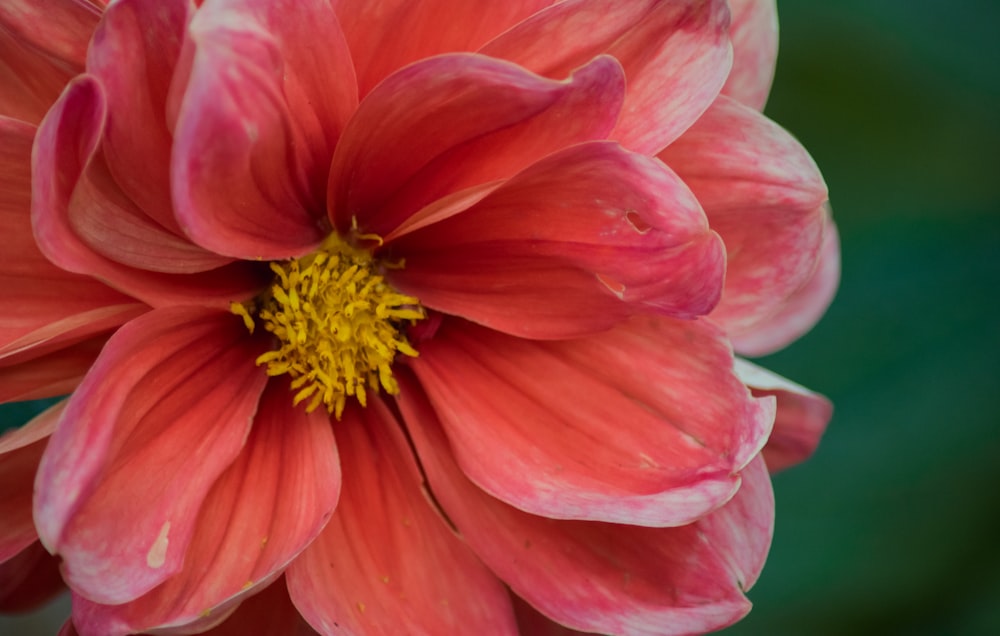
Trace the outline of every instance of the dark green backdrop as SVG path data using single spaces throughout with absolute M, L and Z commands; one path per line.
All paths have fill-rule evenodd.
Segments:
M 1000 635 L 1000 532 L 1000 478 L 1000 330 L 996 321 L 1000 284 L 1000 4 L 994 0 L 848 0 L 816 2 L 780 1 L 782 40 L 776 84 L 766 112 L 805 142 L 826 175 L 843 242 L 843 276 L 840 294 L 827 316 L 813 332 L 787 350 L 763 360 L 766 365 L 833 398 L 835 418 L 814 460 L 776 477 L 777 533 L 768 566 L 751 596 L 756 608 L 743 623 L 724 632 L 728 635 Z M 12 405 L 0 409 L 0 423 L 23 422 L 32 406 Z

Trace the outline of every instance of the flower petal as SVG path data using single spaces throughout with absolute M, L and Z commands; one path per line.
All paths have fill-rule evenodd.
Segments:
M 212 484 L 237 456 L 243 444 L 267 376 L 252 363 L 264 347 L 248 335 L 234 315 L 197 308 L 155 310 L 118 329 L 78 389 L 73 393 L 41 463 L 36 484 L 35 519 L 38 531 L 47 548 L 63 557 L 64 577 L 75 590 L 98 602 L 121 603 L 135 598 L 179 571 L 194 529 L 198 508 Z
M 90 170 L 92 164 L 104 161 L 97 153 L 106 112 L 103 89 L 93 76 L 84 75 L 73 80 L 41 125 L 35 140 L 31 205 L 36 241 L 46 257 L 64 270 L 92 275 L 150 304 L 204 304 L 227 307 L 232 300 L 251 297 L 264 283 L 257 268 L 248 263 L 236 263 L 214 270 L 192 274 L 169 274 L 141 270 L 105 257 L 77 235 L 76 224 L 97 232 L 100 222 L 87 223 L 86 218 L 92 215 L 112 231 L 123 232 L 117 221 L 138 222 L 142 215 L 116 206 L 125 196 L 119 191 L 111 198 L 97 186 L 108 180 L 91 181 L 89 177 L 102 174 Z M 161 256 L 176 256 L 195 247 L 179 239 L 168 245 L 163 241 L 170 233 L 144 234 L 148 239 L 139 250 L 129 243 L 117 246 L 106 240 L 96 242 L 123 259 L 123 250 L 132 250 L 139 259 L 143 249 L 151 249 Z M 130 227 L 127 232 L 137 231 L 153 229 L 148 225 Z M 85 206 L 71 215 L 76 205 Z
M 704 207 L 712 228 L 722 236 L 728 254 L 726 281 L 721 301 L 710 316 L 731 334 L 741 332 L 761 322 L 806 282 L 815 266 L 819 254 L 825 220 L 823 204 L 827 197 L 827 190 L 816 165 L 802 146 L 789 134 L 759 113 L 728 98 L 720 97 L 710 110 L 684 135 L 659 155 L 690 187 Z
M 780 305 L 773 314 L 744 330 L 735 331 L 729 335 L 737 351 L 745 355 L 758 356 L 774 352 L 802 336 L 817 323 L 831 303 L 838 288 L 840 276 L 840 249 L 838 232 L 835 224 L 829 216 L 829 207 L 825 206 L 824 217 L 826 221 L 819 261 L 809 279 Z
M 206 632 L 202 636 L 246 636 L 250 634 L 254 636 L 315 636 L 314 632 L 303 619 L 289 598 L 284 579 L 279 579 L 261 592 L 243 601 L 235 612 L 220 625 Z
M 732 16 L 730 35 L 734 51 L 733 67 L 722 90 L 723 94 L 759 111 L 763 110 L 773 81 L 778 49 L 778 20 L 775 0 L 729 0 Z
M 421 61 L 389 77 L 363 101 L 338 146 L 330 172 L 329 205 L 334 223 L 343 233 L 352 229 L 385 237 L 418 210 L 440 198 L 472 186 L 505 179 L 552 152 L 585 141 L 606 137 L 618 117 L 624 85 L 620 64 L 608 57 L 598 58 L 563 81 L 546 80 L 503 61 L 467 54 L 454 54 Z
M 323 634 L 396 634 L 403 624 L 411 634 L 517 634 L 509 599 L 503 587 L 456 537 L 436 513 L 422 491 L 422 477 L 398 422 L 380 399 L 364 409 L 349 409 L 336 427 L 346 478 L 340 504 L 325 531 L 287 571 L 290 596 L 309 623 Z
M 471 548 L 514 592 L 559 623 L 580 631 L 634 635 L 706 633 L 737 621 L 751 606 L 743 595 L 757 577 L 769 547 L 773 526 L 773 498 L 768 475 L 761 459 L 753 460 L 743 471 L 743 486 L 728 504 L 696 522 L 676 528 L 650 528 L 581 521 L 561 521 L 530 515 L 484 494 L 463 476 L 463 471 L 454 463 L 442 430 L 434 424 L 431 406 L 420 401 L 419 391 L 402 391 L 400 404 L 407 421 L 420 420 L 421 426 L 409 428 L 435 497 Z
M 763 453 L 769 469 L 773 473 L 802 462 L 813 454 L 832 416 L 833 408 L 829 400 L 824 397 L 752 363 L 737 358 L 735 367 L 737 375 L 751 390 L 754 396 L 775 396 L 778 404 L 774 427 Z
M 196 243 L 218 253 L 246 259 L 281 259 L 300 255 L 316 246 L 325 235 L 325 186 L 334 146 L 347 119 L 356 106 L 355 85 L 347 47 L 330 5 L 320 0 L 275 3 L 258 0 L 225 0 L 204 6 L 196 15 L 189 30 L 195 51 L 189 82 L 179 111 L 172 162 L 174 198 L 179 222 Z
M 32 517 L 32 501 L 34 477 L 40 460 L 56 421 L 65 406 L 64 402 L 51 407 L 21 427 L 0 435 L 0 563 L 8 560 L 38 539 Z
M 462 469 L 479 487 L 522 510 L 553 518 L 594 520 L 650 526 L 672 526 L 688 523 L 725 503 L 740 485 L 739 471 L 763 446 L 775 415 L 772 400 L 755 400 L 732 372 L 732 355 L 722 334 L 706 322 L 643 318 L 591 337 L 572 341 L 531 341 L 514 338 L 460 321 L 445 321 L 433 339 L 421 344 L 421 356 L 410 363 L 439 415 Z
M 512 595 L 515 610 L 518 622 L 519 633 L 525 636 L 585 636 L 584 632 L 577 631 L 556 623 L 516 595 Z
M 82 70 L 90 38 L 101 16 L 100 10 L 91 3 L 77 0 L 6 0 L 0 7 L 0 29 L 9 33 L 36 50 L 38 54 L 58 63 L 68 71 L 74 74 Z
M 551 4 L 554 0 L 507 0 L 503 2 L 456 0 L 424 0 L 418 3 L 407 0 L 335 0 L 334 5 L 347 37 L 356 69 L 361 94 L 365 95 L 384 77 L 412 62 L 444 53 L 474 50 L 493 37 L 542 8 Z
M 630 149 L 645 154 L 654 154 L 671 142 L 707 108 L 722 87 L 730 68 L 732 55 L 727 35 L 729 16 L 725 0 L 633 0 L 629 2 L 614 0 L 568 0 L 554 5 L 499 36 L 480 50 L 484 54 L 509 60 L 548 77 L 561 77 L 598 54 L 607 53 L 619 60 L 624 68 L 628 89 L 621 118 L 610 136 Z
M 107 340 L 107 336 L 99 336 L 44 355 L 11 363 L 10 359 L 0 360 L 0 403 L 42 399 L 69 394 L 75 389 L 91 366 Z
M 80 633 L 104 636 L 151 631 L 185 626 L 185 631 L 207 628 L 242 600 L 269 583 L 319 534 L 337 504 L 341 481 L 340 465 L 330 420 L 325 412 L 306 413 L 302 408 L 292 408 L 288 381 L 271 381 L 261 397 L 259 410 L 241 454 L 219 478 L 203 501 L 192 540 L 183 554 L 183 569 L 154 590 L 130 602 L 118 605 L 99 605 L 78 597 L 74 604 L 75 619 Z
M 26 612 L 43 604 L 65 588 L 60 575 L 58 559 L 48 554 L 40 542 L 36 541 L 8 560 L 0 563 L 0 612 Z
M 606 329 L 633 313 L 650 312 L 688 318 L 708 312 L 718 300 L 725 268 L 722 243 L 709 229 L 697 200 L 677 176 L 654 159 L 626 151 L 610 141 L 577 145 L 538 162 L 464 212 L 405 235 L 388 244 L 394 255 L 406 258 L 406 267 L 389 273 L 390 280 L 402 290 L 419 298 L 424 305 L 510 333 L 533 338 L 557 338 L 578 336 Z

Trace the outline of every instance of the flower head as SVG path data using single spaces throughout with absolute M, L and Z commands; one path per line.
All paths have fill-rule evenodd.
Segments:
M 0 372 L 22 384 L 7 400 L 72 393 L 5 447 L 0 460 L 18 469 L 17 492 L 36 474 L 32 519 L 22 500 L 17 534 L 0 559 L 42 546 L 61 560 L 62 577 L 73 593 L 73 628 L 82 635 L 253 629 L 290 634 L 304 622 L 319 633 L 529 633 L 552 620 L 573 630 L 630 634 L 705 632 L 732 623 L 750 609 L 744 593 L 758 577 L 770 542 L 773 504 L 764 456 L 786 466 L 810 454 L 830 412 L 824 399 L 732 357 L 781 347 L 817 320 L 836 286 L 836 246 L 822 179 L 802 146 L 760 114 L 776 52 L 774 3 L 732 0 L 505 2 L 314 0 L 120 0 L 109 5 L 53 0 L 0 10 L 5 80 L 3 174 L 13 193 L 1 209 L 15 248 L 0 270 L 23 311 L 0 322 Z

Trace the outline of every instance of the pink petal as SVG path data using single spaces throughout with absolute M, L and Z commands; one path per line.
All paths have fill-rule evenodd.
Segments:
M 618 58 L 624 68 L 628 89 L 622 116 L 611 137 L 636 152 L 653 155 L 675 139 L 707 108 L 722 87 L 730 68 L 732 54 L 727 35 L 729 15 L 725 0 L 633 0 L 629 2 L 614 0 L 569 0 L 556 4 L 503 34 L 479 50 L 484 54 L 509 60 L 548 77 L 561 77 L 602 52 Z
M 631 153 L 608 141 L 577 145 L 538 162 L 464 212 L 397 238 L 388 245 L 396 257 L 405 257 L 406 268 L 389 273 L 393 283 L 429 307 L 517 335 L 535 338 L 573 337 L 606 329 L 633 313 L 650 312 L 687 318 L 706 313 L 717 303 L 725 267 L 722 243 L 709 229 L 698 202 L 678 178 L 655 159 Z
M 45 548 L 36 541 L 7 561 L 0 562 L 0 613 L 29 611 L 43 604 L 65 588 L 60 576 L 58 560 L 47 553 Z
M 837 229 L 829 214 L 829 207 L 825 206 L 824 217 L 826 221 L 823 236 L 823 242 L 817 264 L 809 279 L 780 305 L 770 316 L 747 329 L 734 331 L 730 336 L 736 349 L 746 355 L 758 356 L 773 352 L 794 341 L 809 331 L 823 315 L 835 296 L 840 281 L 840 247 Z
M 201 8 L 190 26 L 190 36 L 196 51 L 188 85 L 179 111 L 172 164 L 174 198 L 180 223 L 196 243 L 218 253 L 248 259 L 283 259 L 310 251 L 325 235 L 325 186 L 334 146 L 348 117 L 356 105 L 355 86 L 347 47 L 331 7 L 321 0 L 296 1 L 294 11 L 283 5 L 259 0 L 226 0 Z
M 336 427 L 346 477 L 340 504 L 325 531 L 287 571 L 290 597 L 311 625 L 323 634 L 397 634 L 403 625 L 410 634 L 517 634 L 507 592 L 493 576 L 453 534 L 425 496 L 421 476 L 406 439 L 394 416 L 380 400 L 363 409 L 349 409 Z
M 732 16 L 730 35 L 734 51 L 733 67 L 721 93 L 759 111 L 764 109 L 773 79 L 778 50 L 778 20 L 775 0 L 729 0 Z
M 728 98 L 720 97 L 710 110 L 684 135 L 659 155 L 690 187 L 704 207 L 712 228 L 722 236 L 728 254 L 726 282 L 721 301 L 710 316 L 732 334 L 741 332 L 761 322 L 807 281 L 815 266 L 821 245 L 824 222 L 823 203 L 828 195 L 825 184 L 811 157 L 793 137 L 759 113 Z
M 577 143 L 605 137 L 618 117 L 624 85 L 620 65 L 608 57 L 597 59 L 564 81 L 547 80 L 502 61 L 466 54 L 454 54 L 421 61 L 387 78 L 363 101 L 337 149 L 330 174 L 329 207 L 336 226 L 345 232 L 353 228 L 385 237 L 418 210 L 444 196 L 472 186 L 505 179 L 552 152 Z
M 763 446 L 774 418 L 773 401 L 754 399 L 732 372 L 732 355 L 722 334 L 705 322 L 643 318 L 590 338 L 572 341 L 531 341 L 514 338 L 460 321 L 446 321 L 432 340 L 422 343 L 419 356 L 411 364 L 439 416 L 462 469 L 479 487 L 522 510 L 553 518 L 594 520 L 650 526 L 673 526 L 688 523 L 725 503 L 740 485 L 739 471 Z
M 0 403 L 41 399 L 69 394 L 76 388 L 99 354 L 108 336 L 100 336 L 36 357 L 32 357 L 26 361 L 12 361 L 6 358 L 0 361 Z
M 763 453 L 769 469 L 773 473 L 802 462 L 813 454 L 832 416 L 833 408 L 829 400 L 822 396 L 745 360 L 737 359 L 735 368 L 739 377 L 751 390 L 754 396 L 774 396 L 777 401 L 777 411 L 773 430 Z
M 38 539 L 32 517 L 32 501 L 34 477 L 41 457 L 57 419 L 63 410 L 64 402 L 48 409 L 23 426 L 0 435 L 0 562 L 6 561 Z
M 78 389 L 72 395 L 43 458 L 36 483 L 35 522 L 46 547 L 62 556 L 64 577 L 75 590 L 97 602 L 120 603 L 137 598 L 181 569 L 186 548 L 194 531 L 198 508 L 216 479 L 236 457 L 244 443 L 266 376 L 252 361 L 263 351 L 262 343 L 249 337 L 235 315 L 191 307 L 155 310 L 121 327 L 111 339 Z
M 0 30 L 8 32 L 43 56 L 74 74 L 82 70 L 90 38 L 101 16 L 100 10 L 91 3 L 78 0 L 5 0 L 0 7 Z
M 73 604 L 76 624 L 81 633 L 108 636 L 186 626 L 184 631 L 207 628 L 221 620 L 235 605 L 267 585 L 320 533 L 338 502 L 341 480 L 340 466 L 330 420 L 325 412 L 306 413 L 303 408 L 293 408 L 287 381 L 272 381 L 264 392 L 247 441 L 239 457 L 222 473 L 201 504 L 194 533 L 183 557 L 183 569 L 154 590 L 130 602 L 119 605 L 99 605 L 78 597 Z
M 530 515 L 484 494 L 463 476 L 463 471 L 453 461 L 443 432 L 433 424 L 433 410 L 419 399 L 419 392 L 403 391 L 400 404 L 408 423 L 418 419 L 422 425 L 409 428 L 435 497 L 471 548 L 513 591 L 554 620 L 578 631 L 634 635 L 706 633 L 737 621 L 751 606 L 743 595 L 757 577 L 770 543 L 773 524 L 773 497 L 766 469 L 758 458 L 743 469 L 743 486 L 728 504 L 694 523 L 676 528 L 650 528 L 581 521 L 561 521 Z
M 502 2 L 469 2 L 465 0 L 424 0 L 418 3 L 407 0 L 337 0 L 333 3 L 346 34 L 359 80 L 360 94 L 365 95 L 384 77 L 412 62 L 444 53 L 474 50 L 493 37 L 550 4 L 554 0 L 506 0 Z
M 145 259 L 146 264 L 161 263 L 166 270 L 171 264 L 164 260 L 187 252 L 190 258 L 195 247 L 179 239 L 167 244 L 167 231 L 142 235 L 141 230 L 153 231 L 152 225 L 135 225 L 143 216 L 135 210 L 121 207 L 123 193 L 102 191 L 101 185 L 113 187 L 102 175 L 99 164 L 104 161 L 97 153 L 106 113 L 103 89 L 92 76 L 83 75 L 73 81 L 42 123 L 35 140 L 31 207 L 36 240 L 45 256 L 64 270 L 92 275 L 150 304 L 203 304 L 227 307 L 232 300 L 251 297 L 265 282 L 255 267 L 247 263 L 237 263 L 207 272 L 174 275 L 136 269 L 106 257 L 80 238 L 75 226 L 83 227 L 89 238 L 117 257 L 129 261 L 123 254 L 130 249 L 141 262 L 144 249 L 152 250 L 155 256 Z M 123 232 L 136 238 L 146 236 L 142 245 L 135 245 L 129 240 L 120 244 L 94 236 L 102 225 L 111 232 Z M 130 222 L 130 227 L 124 230 L 119 223 Z

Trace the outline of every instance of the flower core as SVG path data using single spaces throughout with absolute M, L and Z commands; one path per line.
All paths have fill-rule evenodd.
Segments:
M 322 404 L 339 419 L 343 412 L 348 396 L 354 396 L 363 407 L 367 404 L 367 388 L 378 392 L 380 387 L 390 394 L 398 394 L 399 386 L 390 369 L 397 353 L 413 357 L 419 354 L 407 341 L 403 328 L 427 316 L 417 298 L 399 293 L 384 280 L 380 267 L 400 267 L 377 262 L 369 251 L 352 246 L 333 233 L 317 251 L 301 258 L 269 264 L 276 277 L 268 293 L 249 303 L 232 303 L 231 311 L 242 317 L 251 334 L 255 326 L 254 314 L 277 339 L 277 348 L 258 357 L 255 363 L 265 365 L 268 376 L 288 374 L 293 378 L 291 386 L 296 392 L 293 401 L 294 406 L 308 399 L 307 411 L 313 411 Z

